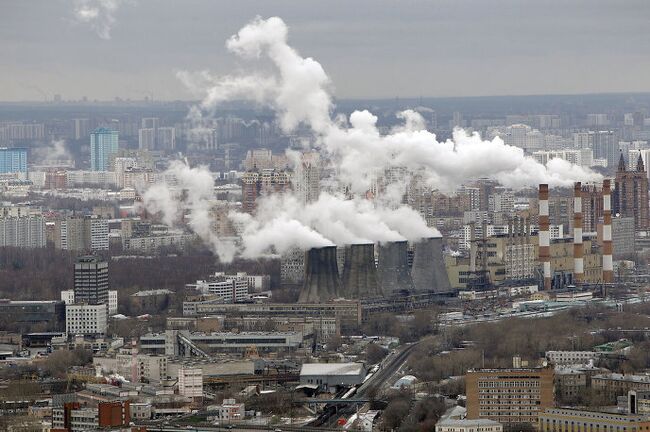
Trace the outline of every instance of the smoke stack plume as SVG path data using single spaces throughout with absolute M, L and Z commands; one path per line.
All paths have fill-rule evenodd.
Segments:
M 543 267 L 544 290 L 551 290 L 551 276 L 550 253 L 550 236 L 549 213 L 549 202 L 548 204 L 549 193 L 548 184 L 539 184 L 539 195 L 538 199 L 539 205 L 539 231 L 538 235 L 539 245 L 539 260 Z
M 603 212 L 604 216 L 603 231 L 603 281 L 606 283 L 614 283 L 613 261 L 612 252 L 613 254 L 612 241 L 612 234 L 611 195 L 611 188 L 609 179 L 604 179 L 602 193 L 603 201 Z
M 342 281 L 344 292 L 343 297 L 354 299 L 380 297 L 381 293 L 378 282 L 374 256 L 374 243 L 368 243 L 366 244 L 353 244 L 346 247 Z
M 336 246 L 325 246 L 327 247 L 313 248 L 306 252 L 305 267 L 305 280 L 299 298 L 299 303 L 311 303 L 326 302 L 338 297 L 340 292 L 340 283 L 337 264 Z
M 451 291 L 451 287 L 444 262 L 442 250 L 443 248 L 441 237 L 434 237 L 425 239 L 415 245 L 415 253 L 412 271 L 411 273 L 414 285 L 417 292 L 446 292 Z
M 378 273 L 381 289 L 384 295 L 389 296 L 400 291 L 414 292 L 415 288 L 409 271 L 407 253 L 408 245 L 406 241 L 395 241 L 393 242 L 384 242 L 379 244 L 379 258 Z
M 581 182 L 576 182 L 574 186 L 574 227 L 573 231 L 574 255 L 574 279 L 575 283 L 579 283 L 583 282 L 584 276 L 584 269 L 582 227 L 583 216 L 582 213 L 582 187 Z

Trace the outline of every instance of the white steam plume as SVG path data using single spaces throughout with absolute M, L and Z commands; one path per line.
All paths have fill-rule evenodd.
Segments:
M 523 153 L 521 149 L 504 144 L 500 137 L 488 142 L 475 135 L 456 129 L 451 140 L 438 142 L 435 135 L 425 130 L 425 122 L 417 111 L 407 110 L 397 115 L 405 122 L 386 135 L 379 134 L 376 117 L 368 111 L 355 111 L 348 117 L 331 117 L 332 100 L 327 89 L 330 83 L 321 65 L 313 59 L 301 57 L 287 42 L 288 29 L 280 17 L 265 19 L 257 18 L 228 40 L 227 49 L 245 59 L 269 59 L 276 69 L 274 74 L 217 77 L 207 72 L 193 73 L 182 71 L 176 74 L 193 92 L 203 92 L 202 104 L 191 109 L 188 117 L 199 126 L 205 123 L 204 113 L 211 114 L 218 103 L 235 98 L 245 98 L 271 107 L 276 111 L 283 130 L 289 132 L 301 124 L 308 125 L 314 132 L 321 150 L 337 169 L 338 181 L 351 188 L 357 198 L 371 189 L 377 175 L 395 167 L 416 175 L 433 188 L 450 192 L 468 180 L 481 177 L 496 179 L 506 186 L 516 188 L 544 183 L 554 186 L 569 185 L 577 180 L 586 181 L 599 179 L 594 172 L 555 159 L 545 167 Z M 401 203 L 403 184 L 387 185 L 383 198 L 372 202 L 358 198 L 347 199 L 339 195 L 323 193 L 315 202 L 304 204 L 290 194 L 264 196 L 259 201 L 255 216 L 232 211 L 228 216 L 241 230 L 242 242 L 238 246 L 220 241 L 209 227 L 209 212 L 213 197 L 213 181 L 207 170 L 192 169 L 180 163 L 170 167 L 188 195 L 181 199 L 174 196 L 168 186 L 155 186 L 145 193 L 145 206 L 161 213 L 167 224 L 178 219 L 181 209 L 188 211 L 188 224 L 209 244 L 222 260 L 230 260 L 236 253 L 249 258 L 284 252 L 295 247 L 304 249 L 328 245 L 401 240 L 440 236 L 437 230 L 429 228 L 417 212 Z
M 477 134 L 469 135 L 461 130 L 455 130 L 452 140 L 438 142 L 435 135 L 425 130 L 425 122 L 417 111 L 407 110 L 397 115 L 405 121 L 403 126 L 395 128 L 389 135 L 381 136 L 376 126 L 377 118 L 368 111 L 355 111 L 350 116 L 348 126 L 330 118 L 331 98 L 327 90 L 330 82 L 321 65 L 311 58 L 303 58 L 287 43 L 288 27 L 279 17 L 272 17 L 265 20 L 258 17 L 228 40 L 227 48 L 244 59 L 268 58 L 276 68 L 276 75 L 260 79 L 259 75 L 228 76 L 221 79 L 207 74 L 209 83 L 203 83 L 204 97 L 201 107 L 207 110 L 232 95 L 265 103 L 277 111 L 282 128 L 289 132 L 302 123 L 308 124 L 320 138 L 324 150 L 339 169 L 340 180 L 345 184 L 349 184 L 354 192 L 362 193 L 368 190 L 375 174 L 391 167 L 404 167 L 411 171 L 420 173 L 429 185 L 443 191 L 452 192 L 465 181 L 481 177 L 496 179 L 508 187 L 517 188 L 545 183 L 555 186 L 567 186 L 576 181 L 592 181 L 600 179 L 599 175 L 587 169 L 555 161 L 546 167 L 524 154 L 522 149 L 504 144 L 500 137 L 490 141 L 481 139 Z M 187 80 L 189 74 L 184 73 L 184 82 L 196 90 L 201 87 L 200 80 Z M 258 86 L 250 85 L 257 81 Z
M 65 140 L 61 139 L 59 140 L 52 140 L 48 146 L 35 149 L 35 154 L 38 160 L 42 163 L 54 163 L 58 161 L 68 160 L 72 160 L 74 159 L 71 154 L 67 151 Z
M 165 224 L 172 226 L 186 213 L 188 226 L 216 253 L 222 262 L 231 262 L 236 252 L 234 242 L 221 239 L 216 235 L 213 225 L 212 207 L 215 203 L 214 180 L 208 169 L 204 167 L 192 168 L 181 162 L 174 161 L 167 171 L 168 175 L 174 177 L 177 182 L 177 186 L 173 187 L 166 183 L 159 183 L 151 187 L 143 193 L 143 203 L 147 209 L 153 213 L 160 214 Z
M 111 39 L 111 30 L 116 21 L 115 14 L 117 10 L 125 0 L 74 0 L 74 8 L 73 13 L 76 20 L 81 23 L 89 25 L 101 39 L 107 40 Z

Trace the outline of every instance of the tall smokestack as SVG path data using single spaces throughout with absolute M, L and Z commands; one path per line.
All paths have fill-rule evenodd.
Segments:
M 573 231 L 574 263 L 574 279 L 575 283 L 582 283 L 584 278 L 584 264 L 583 253 L 582 224 L 583 220 L 582 209 L 582 186 L 580 182 L 576 182 L 574 185 L 574 227 Z
M 337 265 L 337 250 L 336 246 L 326 246 L 328 247 L 313 248 L 306 252 L 305 265 L 305 280 L 299 298 L 299 303 L 316 303 L 329 301 L 339 296 L 340 290 L 340 283 Z
M 374 243 L 366 244 L 354 244 L 350 245 L 345 248 L 345 258 L 343 268 L 342 285 L 344 290 L 343 297 L 353 299 L 357 299 L 378 297 L 382 296 L 378 282 L 374 254 Z
M 415 253 L 413 267 L 411 273 L 414 285 L 417 292 L 445 292 L 452 291 L 444 262 L 443 253 L 442 237 L 433 237 L 424 239 L 415 245 Z
M 550 253 L 550 236 L 549 213 L 549 204 L 548 199 L 549 197 L 548 184 L 539 184 L 539 195 L 538 199 L 539 205 L 539 231 L 538 235 L 539 247 L 539 260 L 543 267 L 544 286 L 544 290 L 551 290 L 551 276 Z
M 413 281 L 409 271 L 407 253 L 408 246 L 407 241 L 397 241 L 393 242 L 384 242 L 379 244 L 378 278 L 382 292 L 387 296 L 402 291 L 414 292 L 414 288 Z
M 604 217 L 603 226 L 603 281 L 606 283 L 614 283 L 613 261 L 612 252 L 613 254 L 612 241 L 612 230 L 611 199 L 611 187 L 609 178 L 603 181 L 602 197 L 603 195 L 603 213 Z

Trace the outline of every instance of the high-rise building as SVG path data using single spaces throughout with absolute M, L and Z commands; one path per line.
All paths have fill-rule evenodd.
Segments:
M 155 146 L 156 150 L 173 151 L 176 147 L 176 131 L 174 127 L 158 127 L 156 134 L 156 139 Z
M 54 231 L 54 243 L 56 248 L 64 250 L 81 251 L 96 251 L 109 249 L 109 240 L 108 235 L 109 231 L 107 219 L 96 217 L 74 217 L 56 221 Z
M 75 140 L 85 139 L 88 135 L 90 130 L 90 122 L 88 118 L 75 118 L 73 120 L 72 131 L 72 135 Z
M 100 128 L 92 132 L 90 136 L 91 166 L 91 171 L 112 171 L 111 160 L 118 151 L 118 131 L 112 130 L 105 128 Z
M 139 150 L 146 150 L 150 151 L 156 149 L 156 129 L 150 128 L 143 128 L 139 130 Z
M 102 304 L 75 303 L 65 305 L 66 315 L 66 333 L 71 336 L 80 335 L 102 335 L 106 334 L 108 323 L 108 304 Z
M 615 180 L 615 189 L 613 195 L 613 213 L 625 217 L 633 217 L 635 221 L 635 227 L 637 230 L 642 229 L 647 229 L 650 225 L 648 190 L 648 178 L 644 163 L 641 154 L 638 158 L 636 168 L 634 171 L 626 169 L 625 161 L 622 154 L 621 154 Z
M 609 167 L 615 167 L 618 160 L 619 154 L 618 140 L 613 131 L 599 131 L 597 132 L 593 132 L 593 157 L 596 159 L 606 159 Z
M 26 175 L 27 173 L 27 148 L 12 148 L 0 147 L 0 174 L 10 174 L 14 173 Z
M 93 305 L 100 304 L 108 304 L 109 300 L 108 263 L 94 256 L 79 257 L 74 265 L 74 286 L 75 302 L 80 303 L 85 303 Z
M 306 203 L 314 202 L 318 199 L 320 191 L 320 158 L 318 153 L 314 152 L 308 152 L 302 154 L 293 176 L 293 183 L 294 189 L 301 202 Z
M 290 174 L 286 171 L 273 169 L 264 169 L 259 172 L 255 171 L 246 172 L 242 177 L 242 208 L 245 212 L 252 213 L 256 207 L 256 201 L 260 195 L 271 193 L 275 193 L 282 192 L 291 188 Z
M 142 118 L 141 121 L 141 128 L 145 129 L 146 128 L 158 129 L 160 121 L 160 119 L 156 117 L 151 117 L 147 118 Z
M 32 211 L 28 208 L 20 207 L 17 208 L 9 207 L 7 208 L 0 208 L 0 247 L 8 246 L 29 248 L 46 247 L 45 223 L 40 211 Z

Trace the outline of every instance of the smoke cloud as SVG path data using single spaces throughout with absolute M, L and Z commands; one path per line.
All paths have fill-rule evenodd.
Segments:
M 65 140 L 54 140 L 46 147 L 37 148 L 34 152 L 37 159 L 42 163 L 54 163 L 58 161 L 64 161 L 74 160 L 71 154 L 67 151 Z
M 545 167 L 523 153 L 522 149 L 507 145 L 499 138 L 484 140 L 477 134 L 469 134 L 460 129 L 455 130 L 451 139 L 439 142 L 435 135 L 425 130 L 425 121 L 417 111 L 407 110 L 397 114 L 404 123 L 383 136 L 377 128 L 377 117 L 368 111 L 355 111 L 349 116 L 331 117 L 332 101 L 329 90 L 330 80 L 320 64 L 312 58 L 301 57 L 288 43 L 288 28 L 279 17 L 264 19 L 258 17 L 229 39 L 225 45 L 232 53 L 248 61 L 270 61 L 274 68 L 274 73 L 218 77 L 206 71 L 196 73 L 181 71 L 176 75 L 192 91 L 203 96 L 201 104 L 191 109 L 188 118 L 199 127 L 221 102 L 234 99 L 246 99 L 275 109 L 283 131 L 290 132 L 304 124 L 312 129 L 323 157 L 336 168 L 338 185 L 332 190 L 349 190 L 352 197 L 323 192 L 315 202 L 302 203 L 292 194 L 271 195 L 260 198 L 255 216 L 231 211 L 229 217 L 240 229 L 241 243 L 237 245 L 219 240 L 210 227 L 210 209 L 214 200 L 212 176 L 205 168 L 190 168 L 183 164 L 173 164 L 171 169 L 185 195 L 179 198 L 167 185 L 155 185 L 144 194 L 145 206 L 162 215 L 165 223 L 172 223 L 185 213 L 192 229 L 212 247 L 222 260 L 228 261 L 237 254 L 250 258 L 285 252 L 296 247 L 303 249 L 340 244 L 412 240 L 441 236 L 437 230 L 429 228 L 418 212 L 400 203 L 407 181 L 414 174 L 429 187 L 452 193 L 463 183 L 476 178 L 492 178 L 514 189 L 545 183 L 555 186 L 567 186 L 576 181 L 593 181 L 601 178 L 591 171 L 560 160 L 553 160 Z M 372 201 L 362 198 L 376 185 L 377 179 L 393 169 L 409 173 L 391 184 L 387 184 L 380 199 Z
M 164 223 L 170 226 L 174 226 L 185 217 L 189 227 L 215 252 L 221 261 L 230 262 L 234 257 L 236 250 L 234 242 L 227 240 L 219 239 L 213 226 L 213 219 L 212 209 L 215 203 L 214 178 L 206 167 L 191 168 L 184 163 L 175 160 L 168 169 L 165 177 L 171 177 L 175 179 L 177 185 L 170 185 L 166 182 L 155 184 L 145 191 L 142 196 L 144 206 L 151 212 L 160 215 Z
M 117 10 L 125 0 L 75 0 L 73 13 L 76 20 L 81 23 L 89 25 L 101 39 L 107 40 L 111 39 L 111 30 L 116 21 L 115 14 Z

